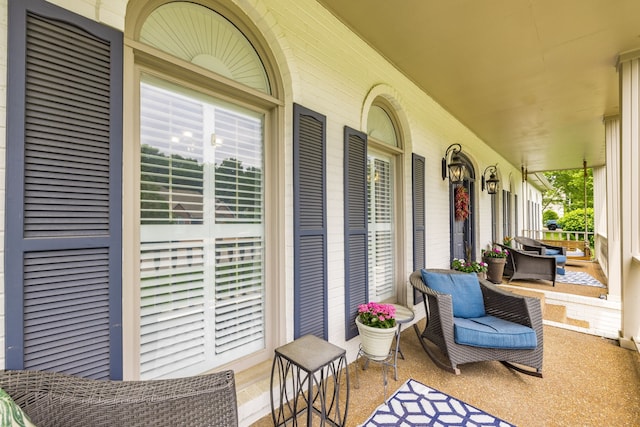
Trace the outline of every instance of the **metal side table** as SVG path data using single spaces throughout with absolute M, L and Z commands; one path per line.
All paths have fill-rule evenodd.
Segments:
M 360 357 L 365 359 L 363 370 L 367 369 L 369 362 L 381 363 L 382 367 L 384 392 L 383 393 L 385 400 L 387 393 L 387 367 L 394 367 L 394 378 L 397 382 L 398 353 L 404 359 L 400 346 L 400 336 L 402 325 L 410 322 L 414 319 L 415 315 L 412 310 L 404 306 L 397 304 L 392 304 L 396 309 L 396 318 L 397 328 L 395 338 L 395 348 L 392 348 L 387 356 L 383 358 L 375 358 L 369 355 L 360 347 L 354 364 L 356 370 L 355 374 L 356 384 L 355 388 L 359 388 L 358 368 Z
M 298 426 L 298 418 L 306 411 L 306 426 L 312 426 L 314 415 L 320 418 L 320 425 L 344 426 L 346 421 L 349 397 L 349 377 L 345 350 L 315 336 L 307 335 L 275 349 L 275 356 L 273 361 L 271 377 L 271 407 L 274 426 L 286 425 L 288 421 L 294 426 Z M 341 399 L 341 389 L 346 378 L 346 396 Z
M 404 306 L 397 304 L 393 304 L 396 309 L 396 316 L 397 330 L 395 344 L 396 345 L 395 350 L 393 357 L 394 377 L 396 381 L 398 380 L 397 371 L 397 367 L 398 353 L 404 360 L 404 356 L 401 350 L 400 345 L 400 337 L 401 329 L 403 324 L 411 322 L 415 316 L 414 312 L 410 309 Z

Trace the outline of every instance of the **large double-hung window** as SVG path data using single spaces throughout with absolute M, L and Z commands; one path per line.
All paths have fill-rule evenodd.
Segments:
M 265 348 L 264 319 L 265 315 L 264 244 L 263 115 L 159 79 L 144 75 L 140 87 L 140 373 L 142 379 L 196 374 Z

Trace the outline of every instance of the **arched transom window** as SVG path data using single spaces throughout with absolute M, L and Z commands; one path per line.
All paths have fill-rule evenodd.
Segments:
M 227 19 L 210 9 L 196 4 L 185 2 L 175 2 L 163 5 L 154 10 L 145 21 L 140 33 L 140 41 L 179 58 L 265 93 L 271 93 L 267 74 L 257 53 L 245 36 Z

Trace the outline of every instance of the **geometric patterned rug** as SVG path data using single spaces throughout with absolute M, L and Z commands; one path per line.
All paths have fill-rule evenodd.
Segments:
M 606 288 L 607 287 L 590 275 L 588 273 L 582 272 L 569 271 L 567 270 L 564 275 L 556 274 L 556 281 L 564 283 L 582 285 L 598 287 Z
M 418 426 L 440 426 L 444 427 L 463 426 L 488 426 L 513 427 L 514 425 L 491 415 L 477 408 L 439 391 L 409 378 L 384 404 L 379 406 L 373 414 L 360 426 L 365 427 Z

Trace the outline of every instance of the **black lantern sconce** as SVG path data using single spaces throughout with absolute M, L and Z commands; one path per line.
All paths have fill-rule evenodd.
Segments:
M 447 175 L 447 168 L 449 179 L 451 184 L 458 184 L 462 183 L 464 178 L 465 166 L 458 154 L 461 152 L 461 145 L 456 143 L 451 145 L 448 147 L 442 160 L 442 180 L 446 179 Z M 450 154 L 452 160 L 448 161 Z
M 498 189 L 499 180 L 497 177 L 497 164 L 493 165 L 487 167 L 484 171 L 482 175 L 482 190 L 484 191 L 486 187 L 486 189 L 488 194 L 492 195 L 497 193 Z M 489 173 L 489 177 L 487 180 L 485 177 L 488 171 Z

